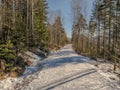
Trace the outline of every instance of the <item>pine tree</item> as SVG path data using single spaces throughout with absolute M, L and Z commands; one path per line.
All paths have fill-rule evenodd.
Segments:
M 45 0 L 9 0 L 0 0 L 0 41 L 0 62 L 3 61 L 8 69 L 10 66 L 10 69 L 14 68 L 16 66 L 16 62 L 18 62 L 17 57 L 18 59 L 18 53 L 20 53 L 25 48 L 29 49 L 31 46 L 34 47 L 39 46 L 39 45 L 43 47 L 47 46 L 48 40 L 47 41 L 46 28 L 46 14 L 47 5 Z
M 46 13 L 47 4 L 45 0 L 35 0 L 34 7 L 34 11 L 33 9 L 34 13 L 33 15 L 34 21 L 34 25 L 33 23 L 34 27 L 34 33 L 35 37 L 34 35 L 35 43 L 42 46 L 43 46 L 47 44 L 47 40 L 45 39 L 47 39 L 46 32 L 46 15 L 47 11 Z
M 58 49 L 66 44 L 67 40 L 67 37 L 64 29 L 62 25 L 61 17 L 59 15 L 56 19 L 54 24 L 52 25 L 49 23 L 48 22 L 47 29 L 47 34 L 49 37 L 49 46 L 48 44 L 49 47 L 47 48 L 52 49 L 56 49 L 54 48 Z

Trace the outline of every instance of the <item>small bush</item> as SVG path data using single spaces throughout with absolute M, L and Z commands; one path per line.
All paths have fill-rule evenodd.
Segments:
M 4 72 L 8 72 L 12 70 L 11 69 L 15 66 L 15 62 L 17 55 L 15 53 L 14 46 L 9 39 L 8 42 L 4 44 L 1 44 L 0 47 L 0 60 L 3 60 L 0 62 L 4 62 L 5 68 Z

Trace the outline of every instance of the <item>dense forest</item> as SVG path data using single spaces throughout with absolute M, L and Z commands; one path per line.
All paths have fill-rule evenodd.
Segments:
M 120 0 L 96 0 L 94 3 L 91 18 L 87 25 L 87 23 L 84 11 L 85 7 L 81 6 L 77 3 L 79 2 L 74 2 L 72 6 L 73 18 L 73 23 L 72 40 L 73 47 L 77 53 L 87 56 L 88 56 L 94 59 L 99 60 L 99 58 L 102 58 L 103 60 L 103 62 L 110 61 L 114 63 L 114 69 L 115 71 L 117 67 L 120 67 L 120 19 Z
M 120 90 L 120 0 L 0 0 L 0 90 Z
M 66 34 L 62 25 L 61 18 L 60 16 L 57 17 L 54 24 L 52 25 L 51 26 L 47 20 L 47 16 L 48 12 L 47 13 L 48 6 L 46 0 L 0 0 L 0 75 L 2 75 L 5 73 L 9 73 L 14 71 L 18 73 L 18 74 L 24 71 L 21 69 L 27 65 L 28 65 L 27 62 L 25 62 L 24 58 L 21 57 L 20 54 L 30 49 L 35 48 L 43 48 L 46 50 L 50 50 L 55 48 L 57 49 L 66 44 L 67 38 Z
M 57 50 L 64 46 L 65 44 L 70 43 L 70 40 L 68 40 L 64 27 L 62 19 L 63 19 L 61 15 L 59 14 L 55 16 L 53 21 L 50 20 L 52 17 L 49 16 L 48 8 L 49 8 L 47 3 L 46 0 L 0 0 L 0 76 L 13 72 L 17 73 L 17 75 L 19 75 L 24 72 L 25 68 L 25 66 L 29 65 L 29 61 L 26 61 L 24 57 L 21 56 L 27 51 L 31 51 L 36 52 L 38 53 L 38 49 L 43 51 L 43 55 L 45 58 L 46 54 L 45 53 L 53 50 Z M 96 0 L 93 4 L 92 15 L 90 16 L 90 20 L 87 20 L 87 8 L 85 4 L 81 5 L 80 3 L 83 3 L 83 0 L 76 0 L 71 2 L 72 4 L 71 3 L 72 34 L 71 42 L 74 50 L 79 54 L 90 57 L 95 60 L 98 61 L 101 59 L 105 62 L 109 61 L 115 64 L 113 68 L 115 72 L 116 68 L 120 68 L 120 19 L 119 21 L 120 15 L 120 0 Z M 56 13 L 51 13 L 54 14 Z

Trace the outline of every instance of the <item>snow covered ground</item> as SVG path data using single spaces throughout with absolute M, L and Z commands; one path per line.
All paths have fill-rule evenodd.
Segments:
M 29 51 L 25 52 L 25 54 L 29 57 L 28 60 L 30 60 L 32 63 L 32 65 L 28 67 L 27 65 L 25 72 L 23 73 L 23 77 L 27 77 L 26 76 L 35 72 L 41 69 L 42 67 L 41 63 L 40 63 L 43 59 L 43 57 L 38 56 L 33 53 Z
M 38 61 L 35 66 L 37 69 L 29 75 L 27 74 L 24 76 L 17 78 L 9 78 L 0 82 L 0 90 L 120 90 L 120 87 L 118 82 L 118 77 L 114 76 L 114 74 L 108 72 L 104 72 L 100 69 L 94 66 L 95 63 L 98 63 L 94 61 L 89 59 L 88 57 L 81 56 L 74 52 L 71 46 L 71 44 L 69 44 L 57 51 L 52 53 L 51 54 L 49 57 L 42 61 Z M 112 81 L 109 78 L 110 75 L 116 79 Z M 42 64 L 43 68 L 42 70 L 38 69 L 39 68 L 40 68 Z M 31 70 L 32 72 L 32 69 Z

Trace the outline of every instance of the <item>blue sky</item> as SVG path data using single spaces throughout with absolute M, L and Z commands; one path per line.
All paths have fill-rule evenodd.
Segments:
M 64 25 L 63 25 L 67 34 L 68 37 L 71 37 L 72 26 L 71 23 L 71 14 L 70 16 L 71 10 L 71 0 L 47 0 L 48 5 L 49 9 L 47 10 L 51 10 L 55 11 L 60 10 L 61 11 L 61 15 L 64 19 Z M 87 3 L 85 3 L 87 6 L 87 21 L 89 21 L 89 17 L 91 14 L 92 6 L 92 2 L 93 4 L 94 0 L 83 0 Z

